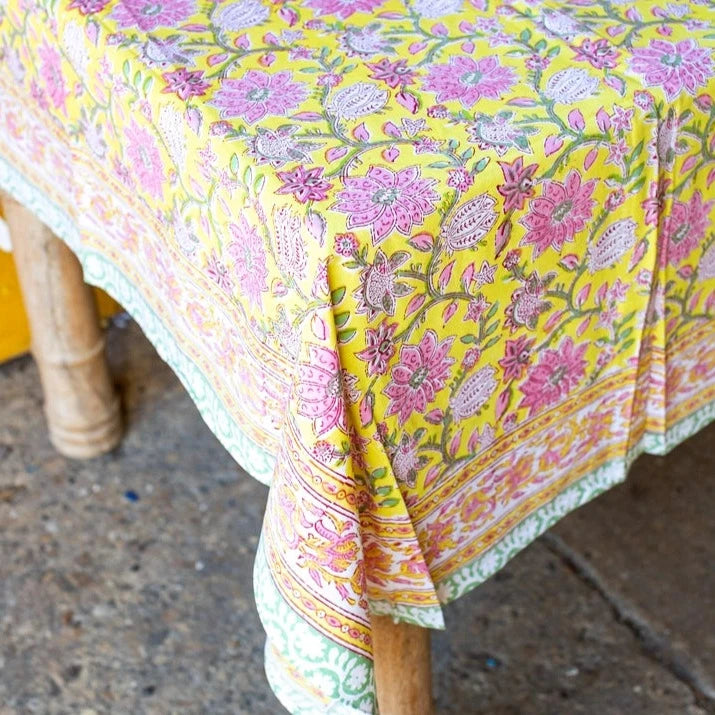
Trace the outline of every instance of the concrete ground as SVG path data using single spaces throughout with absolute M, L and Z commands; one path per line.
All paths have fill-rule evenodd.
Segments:
M 0 715 L 35 713 L 58 715 L 273 714 L 284 712 L 267 685 L 262 668 L 263 633 L 253 604 L 251 570 L 267 489 L 244 474 L 212 436 L 171 371 L 164 366 L 133 323 L 109 331 L 110 361 L 126 407 L 128 429 L 125 441 L 112 455 L 82 463 L 58 457 L 48 442 L 41 410 L 41 394 L 34 363 L 25 357 L 0 367 Z M 433 637 L 436 708 L 438 715 L 699 715 L 715 711 L 715 423 L 665 458 L 642 457 L 626 482 L 565 519 L 484 585 L 447 608 L 448 630 Z

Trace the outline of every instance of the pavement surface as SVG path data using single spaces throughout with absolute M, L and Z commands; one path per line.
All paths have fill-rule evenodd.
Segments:
M 35 366 L 28 356 L 0 366 L 0 715 L 112 715 L 215 714 L 278 715 L 284 711 L 269 689 L 262 669 L 264 637 L 253 599 L 251 572 L 267 491 L 238 467 L 208 430 L 173 373 L 160 360 L 132 322 L 109 330 L 109 359 L 126 411 L 127 437 L 113 454 L 83 462 L 64 459 L 48 443 L 41 407 L 42 397 Z M 715 423 L 664 458 L 641 457 L 626 482 L 566 518 L 482 586 L 446 608 L 447 630 L 433 636 L 434 685 L 437 715 L 704 715 L 715 711 Z

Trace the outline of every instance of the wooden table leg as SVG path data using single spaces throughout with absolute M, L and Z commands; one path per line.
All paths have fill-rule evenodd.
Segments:
M 38 366 L 45 397 L 45 409 L 51 442 L 62 454 L 75 458 L 88 458 L 105 452 L 116 446 L 121 436 L 119 402 L 110 380 L 104 353 L 104 339 L 100 329 L 95 301 L 90 288 L 84 283 L 82 269 L 77 259 L 67 246 L 31 213 L 15 201 L 3 195 L 0 199 L 11 236 L 14 258 L 32 334 L 32 351 Z
M 431 661 L 430 656 L 430 633 L 428 629 L 404 623 L 394 623 L 391 617 L 373 615 L 371 619 L 374 663 L 378 706 L 380 715 L 432 715 Z

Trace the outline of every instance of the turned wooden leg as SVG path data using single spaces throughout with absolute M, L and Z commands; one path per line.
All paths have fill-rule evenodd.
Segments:
M 380 715 L 432 715 L 432 705 L 430 643 L 429 629 L 403 623 L 394 623 L 391 617 L 373 616 L 371 618 L 375 674 L 378 705 Z
M 5 196 L 0 196 L 5 217 L 10 229 L 14 258 L 32 334 L 32 351 L 38 366 L 45 397 L 45 409 L 51 442 L 62 454 L 75 458 L 88 458 L 113 449 L 121 437 L 119 402 L 111 383 L 104 355 L 104 339 L 100 329 L 92 290 L 84 282 L 81 266 L 69 248 L 23 206 Z

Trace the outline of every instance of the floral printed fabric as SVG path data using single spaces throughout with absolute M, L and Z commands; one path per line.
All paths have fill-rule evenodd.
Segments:
M 267 674 L 291 712 L 373 712 L 369 612 L 386 613 L 421 625 L 442 626 L 441 605 L 479 583 L 563 514 L 624 477 L 628 465 L 642 450 L 664 452 L 715 415 L 715 64 L 712 1 L 590 0 L 225 0 L 221 3 L 192 0 L 8 0 L 0 11 L 0 185 L 37 208 L 61 236 L 72 237 L 88 275 L 128 303 L 181 375 L 211 425 L 250 471 L 272 483 L 255 576 L 257 602 L 268 633 Z

